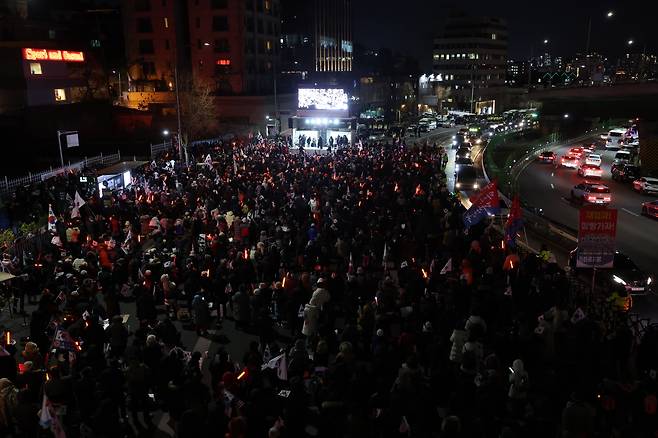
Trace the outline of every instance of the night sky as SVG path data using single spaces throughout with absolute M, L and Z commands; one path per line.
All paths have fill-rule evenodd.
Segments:
M 355 40 L 368 47 L 389 47 L 401 53 L 407 53 L 417 58 L 423 68 L 431 68 L 432 38 L 440 28 L 443 19 L 451 6 L 457 5 L 468 13 L 501 17 L 507 20 L 509 32 L 509 56 L 513 58 L 526 58 L 530 56 L 531 45 L 535 45 L 535 53 L 541 49 L 545 38 L 550 40 L 548 51 L 556 55 L 568 56 L 585 49 L 588 16 L 592 16 L 591 48 L 613 58 L 627 51 L 626 42 L 630 37 L 635 40 L 636 52 L 641 52 L 645 41 L 647 53 L 658 53 L 658 23 L 655 16 L 658 11 L 658 0 L 599 1 L 585 0 L 522 1 L 518 0 L 477 0 L 456 2 L 433 0 L 353 0 L 354 12 Z M 606 19 L 607 10 L 613 10 L 616 15 L 611 19 Z

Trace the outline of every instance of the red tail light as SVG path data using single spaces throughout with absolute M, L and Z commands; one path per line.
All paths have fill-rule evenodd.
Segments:
M 595 196 L 591 196 L 591 195 L 587 197 L 587 200 L 590 201 L 596 201 L 597 198 Z
M 611 201 L 611 197 L 609 196 L 605 197 L 604 196 L 604 201 L 609 202 Z

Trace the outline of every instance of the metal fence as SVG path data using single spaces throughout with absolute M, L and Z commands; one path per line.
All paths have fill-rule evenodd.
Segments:
M 171 141 L 158 144 L 150 144 L 150 154 L 151 160 L 155 158 L 159 155 L 167 151 L 171 150 L 175 148 L 174 141 Z M 226 141 L 235 138 L 233 134 L 224 135 L 224 136 L 198 140 L 189 143 L 188 147 L 194 147 L 198 145 L 210 142 L 220 141 Z
M 50 233 L 46 231 L 42 231 L 34 235 L 20 237 L 14 240 L 13 244 L 9 247 L 8 251 L 11 256 L 16 257 L 21 261 L 24 254 L 32 254 L 35 258 L 50 242 L 52 237 Z
M 78 171 L 96 165 L 107 165 L 116 163 L 121 160 L 121 155 L 119 150 L 116 154 L 103 155 L 102 153 L 98 156 L 87 158 L 83 160 L 66 166 L 35 173 L 29 173 L 27 176 L 11 179 L 5 176 L 4 181 L 0 182 L 0 193 L 9 193 L 16 190 L 19 187 L 24 187 L 36 183 L 42 182 L 53 177 L 73 170 Z

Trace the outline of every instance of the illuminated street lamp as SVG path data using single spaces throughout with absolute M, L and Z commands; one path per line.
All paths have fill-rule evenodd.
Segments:
M 544 39 L 543 42 L 545 45 L 549 43 L 549 40 L 548 39 Z
M 634 44 L 634 40 L 633 39 L 629 39 L 627 42 L 627 46 L 628 45 L 630 46 Z
M 614 15 L 614 11 L 608 11 L 606 15 L 608 19 L 609 18 L 612 18 Z
M 565 113 L 563 116 L 564 119 L 567 119 L 571 116 L 567 113 Z

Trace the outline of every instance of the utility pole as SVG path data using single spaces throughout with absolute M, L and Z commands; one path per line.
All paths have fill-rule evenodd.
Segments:
M 178 71 L 176 63 L 174 67 L 175 83 L 176 104 L 177 118 L 177 132 L 178 140 L 179 158 L 182 162 L 183 158 L 183 148 L 182 144 L 181 123 L 181 112 L 179 90 L 179 86 Z M 185 154 L 186 162 L 187 164 L 187 154 Z

